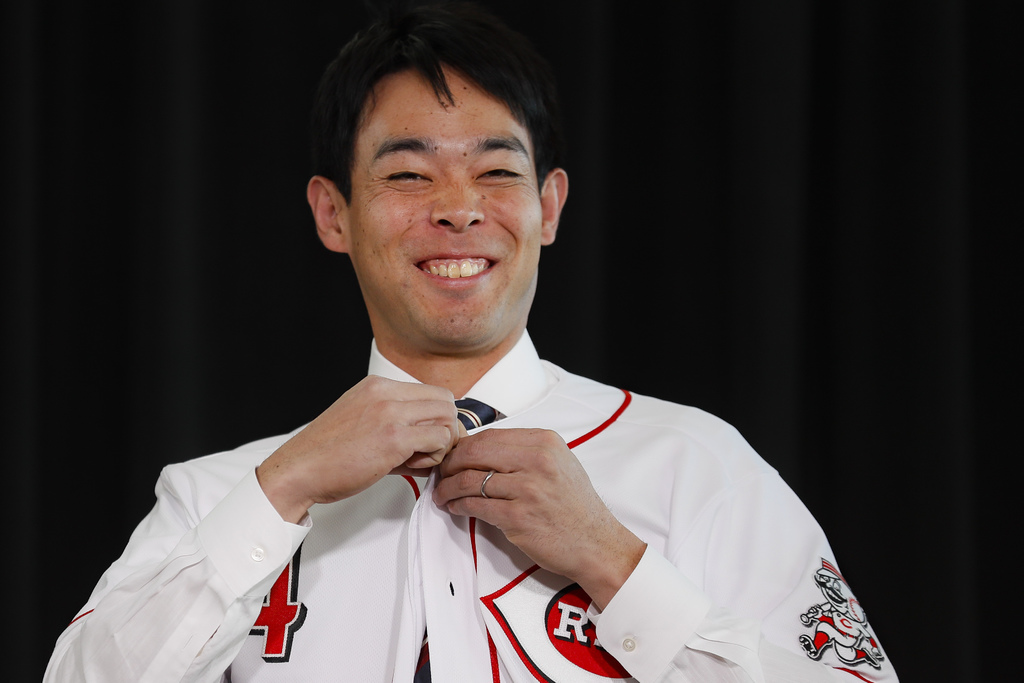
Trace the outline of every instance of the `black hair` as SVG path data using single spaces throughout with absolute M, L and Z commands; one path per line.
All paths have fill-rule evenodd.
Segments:
M 443 69 L 448 66 L 506 105 L 531 138 L 539 183 L 562 162 L 563 148 L 555 83 L 550 67 L 524 36 L 510 29 L 494 16 L 473 4 L 458 2 L 395 10 L 357 34 L 328 66 L 318 86 L 311 120 L 313 173 L 331 179 L 348 202 L 351 198 L 351 175 L 355 143 L 364 110 L 376 84 L 385 76 L 411 69 L 425 77 L 443 104 L 455 104 Z

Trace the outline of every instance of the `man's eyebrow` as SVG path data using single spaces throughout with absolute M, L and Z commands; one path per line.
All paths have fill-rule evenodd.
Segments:
M 499 137 L 490 137 L 483 139 L 477 144 L 475 152 L 479 154 L 487 152 L 504 150 L 520 154 L 528 160 L 530 157 L 529 153 L 523 142 L 514 136 L 503 136 Z
M 372 161 L 376 161 L 388 155 L 407 151 L 423 153 L 428 153 L 432 151 L 432 146 L 429 141 L 423 138 L 415 137 L 401 137 L 397 138 L 389 138 L 383 141 L 377 148 L 373 156 Z
M 372 158 L 373 162 L 389 155 L 404 152 L 410 152 L 426 154 L 433 154 L 437 146 L 431 140 L 419 137 L 395 137 L 386 139 L 378 145 Z M 474 154 L 481 154 L 494 151 L 510 151 L 521 155 L 529 161 L 529 153 L 524 143 L 518 138 L 514 136 L 492 136 L 481 139 L 474 148 Z

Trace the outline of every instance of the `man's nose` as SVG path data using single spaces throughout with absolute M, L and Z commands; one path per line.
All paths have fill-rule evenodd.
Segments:
M 436 225 L 452 231 L 462 232 L 483 221 L 484 215 L 481 204 L 482 198 L 478 191 L 461 184 L 452 184 L 441 189 L 435 201 L 432 211 L 431 220 Z

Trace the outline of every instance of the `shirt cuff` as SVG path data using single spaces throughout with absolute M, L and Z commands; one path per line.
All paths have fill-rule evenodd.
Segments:
M 711 608 L 711 599 L 686 577 L 662 555 L 648 546 L 640 561 L 629 577 L 596 620 L 598 638 L 603 648 L 616 658 L 633 677 L 642 682 L 658 680 L 685 642 L 692 637 Z
M 252 469 L 221 502 L 216 505 L 197 527 L 200 543 L 217 570 L 237 596 L 261 597 L 267 594 L 283 568 L 295 553 L 311 526 L 308 515 L 299 526 L 284 521 L 265 495 Z

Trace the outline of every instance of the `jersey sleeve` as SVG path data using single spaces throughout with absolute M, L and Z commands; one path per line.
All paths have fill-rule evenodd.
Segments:
M 601 614 L 594 615 L 601 644 L 639 681 L 770 683 L 853 681 L 895 683 L 897 679 L 864 615 L 837 568 L 823 533 L 801 502 L 774 472 L 753 475 L 717 499 L 675 548 L 666 548 L 668 557 L 649 546 L 637 568 Z M 705 559 L 695 581 L 681 570 L 694 555 Z
M 309 528 L 284 522 L 262 492 L 252 465 L 234 486 L 195 486 L 205 478 L 202 467 L 185 465 L 166 468 L 156 486 L 157 505 L 135 530 L 121 558 L 106 571 L 81 613 L 59 637 L 44 677 L 44 683 L 181 681 L 220 682 L 258 615 L 265 596 L 302 541 Z

